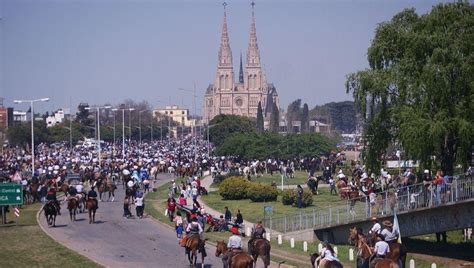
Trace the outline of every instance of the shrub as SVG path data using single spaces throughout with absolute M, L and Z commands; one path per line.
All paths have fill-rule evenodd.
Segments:
M 244 178 L 240 177 L 229 177 L 222 182 L 219 187 L 219 192 L 222 197 L 227 200 L 238 200 L 247 198 L 247 192 L 250 185 L 250 182 Z
M 282 201 L 283 205 L 289 205 L 296 206 L 296 190 L 294 189 L 284 189 L 282 193 Z M 312 205 L 313 201 L 313 195 L 309 189 L 304 189 L 302 196 L 302 207 L 306 207 Z
M 219 184 L 226 179 L 232 177 L 242 177 L 239 173 L 233 172 L 231 172 L 224 175 L 220 174 L 218 174 L 216 175 L 213 180 L 213 183 L 218 184 Z
M 254 202 L 259 202 L 276 201 L 277 199 L 278 193 L 277 189 L 269 185 L 263 185 L 260 183 L 251 183 L 247 193 L 247 196 Z

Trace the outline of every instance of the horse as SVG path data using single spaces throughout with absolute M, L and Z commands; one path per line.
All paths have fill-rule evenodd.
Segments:
M 319 260 L 318 263 L 315 263 L 317 258 L 319 257 L 318 253 L 313 253 L 310 258 L 311 264 L 313 268 L 343 268 L 342 264 L 340 262 L 334 261 L 326 261 L 324 265 L 320 266 L 319 265 Z
M 204 259 L 206 255 L 205 248 L 205 241 L 201 240 L 199 236 L 200 235 L 195 235 L 190 238 L 190 239 L 186 244 L 185 248 L 187 256 L 188 256 L 189 263 L 194 267 L 196 266 L 197 259 L 197 255 L 198 251 L 201 252 L 201 264 L 204 264 Z
M 254 261 L 254 265 L 255 267 L 259 256 L 261 257 L 264 264 L 264 267 L 268 267 L 270 264 L 270 254 L 271 246 L 268 240 L 261 238 L 259 239 L 251 239 L 248 243 L 248 247 L 249 253 L 252 257 Z
M 88 199 L 86 203 L 88 205 L 86 206 L 89 214 L 89 222 L 90 224 L 95 223 L 95 216 L 97 208 L 97 200 L 95 199 Z
M 235 254 L 230 260 L 230 268 L 250 268 L 254 267 L 254 261 L 252 257 L 248 254 L 242 251 L 243 252 Z M 224 254 L 229 250 L 226 244 L 223 240 L 221 241 L 217 241 L 215 256 L 218 257 L 222 254 Z
M 75 197 L 71 197 L 68 201 L 68 203 L 67 207 L 70 213 L 70 219 L 71 221 L 75 221 L 76 219 L 76 215 L 79 203 L 77 199 Z
M 99 180 L 98 183 L 99 200 L 103 201 L 102 200 L 102 195 L 104 192 L 108 192 L 109 193 L 107 201 L 109 201 L 112 196 L 112 202 L 114 202 L 115 195 L 114 193 L 116 188 L 117 188 L 114 183 L 107 180 L 105 183 L 103 180 Z
M 48 203 L 44 205 L 43 209 L 45 213 L 46 221 L 47 219 L 48 226 L 52 226 L 55 227 L 55 220 L 57 215 L 57 211 L 56 207 L 52 202 L 48 202 Z
M 349 235 L 348 239 L 350 244 L 354 244 L 358 249 L 357 258 L 357 268 L 369 268 L 370 263 L 372 260 L 374 254 L 373 250 L 369 245 L 365 236 L 360 228 L 354 228 L 350 228 Z M 402 266 L 399 266 L 399 256 L 394 257 L 391 253 L 392 253 L 392 245 L 397 243 L 391 243 L 390 246 L 390 253 L 385 256 L 385 258 L 380 260 L 376 263 L 375 268 L 395 268 L 404 267 L 406 256 L 406 252 L 404 257 L 400 260 Z

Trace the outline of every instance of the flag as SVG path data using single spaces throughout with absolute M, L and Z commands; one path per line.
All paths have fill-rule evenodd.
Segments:
M 401 244 L 402 243 L 400 229 L 398 219 L 396 213 L 394 213 L 393 228 L 393 232 L 397 234 L 398 236 L 397 242 Z

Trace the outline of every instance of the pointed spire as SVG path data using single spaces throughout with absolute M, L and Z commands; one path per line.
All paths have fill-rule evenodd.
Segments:
M 242 59 L 242 53 L 240 53 L 240 63 L 239 78 L 239 83 L 243 84 L 244 82 L 243 66 Z
M 248 48 L 247 53 L 247 66 L 259 67 L 260 65 L 260 56 L 257 41 L 256 29 L 255 16 L 254 8 L 256 3 L 252 1 L 251 5 L 252 7 L 252 20 L 250 32 Z
M 229 39 L 227 26 L 227 22 L 226 9 L 227 3 L 225 2 L 223 3 L 224 11 L 223 26 L 222 28 L 221 43 L 219 51 L 219 66 L 232 66 L 232 54 L 231 52 Z

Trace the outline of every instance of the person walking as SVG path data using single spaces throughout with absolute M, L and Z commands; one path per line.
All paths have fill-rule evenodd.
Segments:
M 140 191 L 137 195 L 136 199 L 135 197 L 136 213 L 137 217 L 141 219 L 143 217 L 144 205 L 144 199 L 142 191 L 141 193 Z
M 296 193 L 297 195 L 297 206 L 298 208 L 302 208 L 302 203 L 303 187 L 302 189 L 301 185 L 297 185 Z
M 227 223 L 231 222 L 232 217 L 232 213 L 231 212 L 226 205 L 225 209 L 224 218 L 226 222 Z
M 129 218 L 132 216 L 129 208 L 129 198 L 127 197 L 124 198 L 123 209 L 124 212 L 123 217 L 124 217 L 128 219 Z

